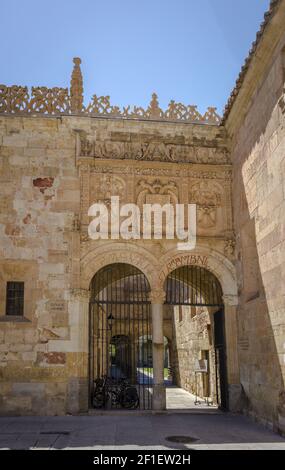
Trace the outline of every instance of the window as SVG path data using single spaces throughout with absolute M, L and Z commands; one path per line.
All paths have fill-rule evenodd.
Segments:
M 23 316 L 24 304 L 24 282 L 7 282 L 6 299 L 6 315 L 8 315 Z

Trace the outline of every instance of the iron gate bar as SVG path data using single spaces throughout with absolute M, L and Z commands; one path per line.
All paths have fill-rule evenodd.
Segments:
M 199 266 L 183 266 L 172 271 L 168 276 L 165 284 L 166 288 L 166 299 L 165 303 L 169 305 L 180 305 L 214 307 L 223 307 L 222 287 L 216 277 L 211 272 L 204 268 Z
M 127 396 L 125 390 L 135 390 L 142 409 L 151 409 L 152 400 L 151 395 L 152 381 L 150 375 L 146 374 L 149 359 L 147 354 L 147 361 L 145 365 L 145 347 L 149 348 L 149 341 L 151 337 L 150 307 L 151 303 L 148 299 L 150 288 L 148 281 L 142 272 L 133 266 L 121 263 L 117 263 L 103 268 L 94 276 L 91 285 L 90 316 L 90 336 L 89 340 L 90 350 L 89 358 L 90 378 L 90 403 L 97 406 L 100 397 L 102 407 L 116 408 L 131 404 L 123 398 Z M 93 381 L 99 379 L 105 384 L 103 389 L 96 394 L 96 386 Z M 125 377 L 129 384 L 121 381 Z M 144 344 L 147 337 L 148 344 Z
M 99 301 L 94 300 L 90 300 L 90 303 L 93 304 L 124 304 L 122 305 L 131 304 L 151 304 L 151 302 L 149 301 L 115 301 L 115 302 L 111 300 L 110 301 L 106 300 L 97 300 Z

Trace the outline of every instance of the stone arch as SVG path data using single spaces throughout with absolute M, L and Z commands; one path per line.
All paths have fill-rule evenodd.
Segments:
M 162 290 L 165 280 L 170 272 L 181 266 L 190 265 L 197 265 L 202 266 L 214 274 L 219 281 L 223 291 L 223 295 L 225 327 L 225 334 L 227 361 L 227 382 L 228 390 L 229 410 L 234 411 L 239 410 L 239 406 L 241 394 L 241 390 L 239 372 L 238 346 L 237 341 L 238 336 L 237 331 L 237 306 L 238 302 L 237 289 L 237 281 L 235 267 L 231 261 L 220 252 L 209 247 L 202 246 L 198 244 L 195 249 L 190 252 L 186 252 L 175 250 L 169 251 L 161 260 L 161 270 L 159 274 L 159 289 Z
M 191 265 L 195 265 L 203 267 L 211 272 L 216 276 L 220 283 L 223 291 L 223 298 L 231 298 L 231 301 L 234 305 L 237 300 L 237 282 L 235 268 L 231 261 L 218 251 L 204 246 L 197 245 L 196 249 L 189 252 L 179 251 L 176 249 L 169 252 L 161 258 L 161 269 L 158 276 L 159 286 L 162 290 L 165 281 L 169 273 L 181 266 Z
M 113 242 L 111 243 L 107 243 L 97 248 L 91 248 L 84 256 L 81 261 L 81 287 L 84 289 L 89 289 L 90 283 L 95 273 L 99 271 L 102 267 L 115 263 L 126 263 L 134 266 L 141 270 L 146 277 L 150 285 L 151 289 L 153 289 L 157 283 L 157 273 L 159 270 L 159 265 L 157 259 L 146 249 L 132 243 Z

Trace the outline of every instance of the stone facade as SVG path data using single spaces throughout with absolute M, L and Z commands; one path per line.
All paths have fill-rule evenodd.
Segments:
M 162 122 L 156 123 L 70 116 L 55 117 L 13 116 L 2 116 L 1 177 L 2 204 L 1 217 L 1 370 L 3 394 L 1 408 L 3 413 L 26 413 L 62 414 L 79 405 L 70 403 L 81 389 L 80 384 L 87 380 L 88 332 L 79 338 L 80 323 L 84 322 L 83 311 L 87 311 L 90 280 L 102 265 L 123 261 L 136 265 L 145 272 L 153 288 L 162 286 L 168 271 L 182 264 L 211 265 L 210 253 L 216 251 L 220 264 L 227 254 L 233 260 L 232 252 L 227 253 L 227 246 L 233 238 L 231 203 L 231 167 L 228 161 L 227 140 L 223 129 L 214 125 L 197 126 Z M 88 238 L 88 209 L 92 203 L 109 199 L 111 195 L 119 195 L 123 202 L 143 203 L 154 187 L 159 188 L 159 192 L 170 191 L 174 202 L 197 202 L 201 214 L 198 229 L 200 248 L 190 256 L 177 251 L 176 240 L 162 241 L 147 240 L 125 241 L 105 240 L 93 241 Z M 6 281 L 25 281 L 24 319 L 5 316 Z M 93 144 L 93 150 L 86 155 L 87 142 Z M 131 152 L 123 159 L 124 148 Z M 82 408 L 87 409 L 87 394 Z M 209 203 L 211 215 L 206 215 Z M 229 276 L 235 275 L 232 267 Z
M 136 107 L 120 109 L 110 105 L 109 97 L 94 97 L 89 106 L 83 107 L 83 81 L 80 69 L 80 59 L 75 59 L 70 90 L 33 88 L 31 95 L 25 87 L 0 87 L 0 178 L 1 182 L 0 225 L 0 406 L 1 414 L 60 414 L 84 412 L 88 411 L 88 311 L 90 282 L 101 267 L 114 263 L 127 263 L 141 269 L 150 283 L 153 321 L 153 353 L 155 388 L 154 409 L 163 409 L 163 336 L 173 340 L 169 318 L 163 322 L 164 285 L 168 274 L 178 267 L 186 265 L 200 265 L 215 274 L 223 290 L 227 360 L 227 375 L 230 410 L 249 413 L 282 433 L 285 428 L 284 374 L 284 296 L 282 290 L 284 275 L 284 162 L 285 146 L 284 127 L 285 35 L 285 0 L 271 2 L 274 8 L 244 77 L 221 122 L 213 107 L 202 116 L 195 107 L 172 102 L 166 111 L 161 110 L 155 94 L 147 110 Z M 198 236 L 196 248 L 189 253 L 177 250 L 177 240 L 91 240 L 88 236 L 88 208 L 95 202 L 109 203 L 111 196 L 119 196 L 122 203 L 131 202 L 141 205 L 149 201 L 168 200 L 174 203 L 195 203 L 197 207 Z M 199 311 L 191 318 L 186 312 L 182 329 L 175 319 L 177 339 L 186 347 L 189 361 L 177 350 L 172 359 L 180 370 L 179 384 L 193 392 L 193 364 L 202 351 L 209 351 L 211 361 L 213 351 L 208 326 L 212 312 Z M 25 282 L 24 317 L 5 315 L 7 281 Z M 209 387 L 215 388 L 213 378 Z
M 231 138 L 231 150 L 233 166 L 233 195 L 237 252 L 237 269 L 239 296 L 238 319 L 238 334 L 240 365 L 240 376 L 243 396 L 242 409 L 277 430 L 284 432 L 285 418 L 284 384 L 285 364 L 284 320 L 285 316 L 284 291 L 284 221 L 285 137 L 284 93 L 285 71 L 285 2 L 279 2 L 280 6 L 272 22 L 268 27 L 259 46 L 259 59 L 254 57 L 234 106 L 228 118 L 226 127 Z

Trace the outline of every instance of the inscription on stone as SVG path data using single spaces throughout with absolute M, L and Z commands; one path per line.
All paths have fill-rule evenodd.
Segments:
M 176 257 L 166 264 L 166 268 L 160 273 L 159 277 L 161 281 L 162 281 L 166 278 L 169 273 L 181 266 L 188 265 L 199 265 L 205 268 L 208 268 L 208 257 L 197 254 L 192 254 L 190 255 L 184 255 L 178 256 Z
M 66 302 L 62 300 L 53 300 L 55 301 L 50 301 L 49 306 L 49 310 L 52 312 L 62 312 L 66 311 Z

